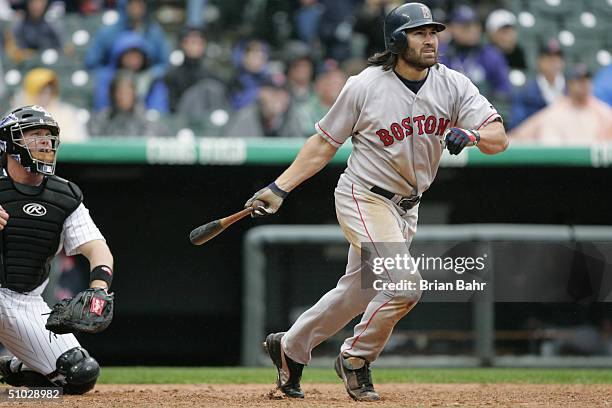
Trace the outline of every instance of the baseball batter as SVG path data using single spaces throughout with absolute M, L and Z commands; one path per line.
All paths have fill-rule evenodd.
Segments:
M 92 220 L 87 209 L 82 202 L 82 193 L 76 185 L 54 175 L 60 129 L 49 113 L 39 106 L 25 106 L 9 113 L 0 123 L 0 342 L 14 355 L 0 357 L 0 380 L 12 386 L 60 386 L 66 394 L 83 394 L 94 387 L 100 370 L 99 365 L 78 342 L 75 336 L 62 327 L 58 336 L 47 329 L 52 318 L 59 327 L 64 323 L 62 315 L 56 316 L 56 312 L 65 307 L 74 307 L 74 315 L 85 320 L 101 316 L 112 300 L 106 292 L 112 281 L 113 257 L 102 235 Z M 82 254 L 89 260 L 91 267 L 90 288 L 74 297 L 82 300 L 80 305 L 72 305 L 67 299 L 61 302 L 51 311 L 40 295 L 48 282 L 50 262 L 63 247 L 68 255 Z M 91 322 L 84 321 L 84 326 L 89 327 Z
M 405 255 L 416 232 L 419 203 L 435 177 L 443 150 L 457 155 L 467 146 L 477 146 L 483 153 L 494 154 L 504 151 L 508 144 L 501 118 L 492 105 L 465 76 L 438 63 L 438 34 L 446 26 L 433 21 L 429 8 L 419 3 L 407 3 L 393 10 L 385 17 L 384 28 L 386 50 L 371 57 L 370 66 L 358 75 L 350 78 L 332 108 L 315 126 L 317 133 L 309 138 L 290 167 L 267 187 L 259 191 L 246 203 L 247 207 L 256 199 L 266 203 L 254 212 L 254 216 L 274 214 L 290 191 L 324 167 L 348 138 L 352 138 L 353 150 L 335 191 L 335 206 L 340 225 L 350 245 L 346 272 L 335 288 L 328 292 L 312 307 L 301 315 L 287 332 L 270 334 L 264 345 L 278 371 L 278 387 L 289 397 L 304 397 L 300 385 L 303 366 L 309 363 L 312 349 L 341 329 L 356 316 L 363 314 L 360 323 L 355 327 L 353 336 L 344 340 L 334 368 L 354 400 L 378 400 L 379 396 L 373 387 L 369 366 L 381 353 L 396 323 L 414 307 L 421 295 L 419 291 L 379 290 L 362 285 L 361 243 L 372 243 L 377 256 L 396 256 L 386 253 L 385 243 L 405 243 Z M 390 268 L 378 277 L 387 282 L 421 279 L 418 272 Z

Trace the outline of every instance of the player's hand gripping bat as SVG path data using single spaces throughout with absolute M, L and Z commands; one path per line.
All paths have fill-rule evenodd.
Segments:
M 192 230 L 189 237 L 192 244 L 197 245 L 201 245 L 218 235 L 231 225 L 251 214 L 256 208 L 266 205 L 261 201 L 257 200 L 253 202 L 252 206 L 235 213 L 224 218 L 218 219 L 202 225 Z

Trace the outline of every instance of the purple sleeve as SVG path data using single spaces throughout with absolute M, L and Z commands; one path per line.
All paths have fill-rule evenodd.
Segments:
M 496 93 L 507 94 L 511 93 L 511 85 L 509 79 L 509 68 L 504 56 L 499 50 L 491 46 L 487 46 L 482 54 L 487 72 L 487 79 L 494 89 Z

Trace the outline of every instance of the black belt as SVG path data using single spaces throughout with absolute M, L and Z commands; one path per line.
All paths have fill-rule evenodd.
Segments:
M 421 196 L 416 196 L 406 197 L 396 194 L 377 186 L 374 186 L 369 190 L 374 193 L 382 196 L 390 200 L 399 206 L 406 211 L 413 208 L 415 206 L 420 202 Z

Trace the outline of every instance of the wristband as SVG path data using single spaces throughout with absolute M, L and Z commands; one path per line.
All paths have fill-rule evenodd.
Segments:
M 479 143 L 480 139 L 481 139 L 480 134 L 477 130 L 470 130 L 470 131 L 475 137 L 475 141 L 473 142 L 473 146 L 475 146 Z
M 91 271 L 90 276 L 90 282 L 97 280 L 101 280 L 107 283 L 109 290 L 111 285 L 113 277 L 113 273 L 112 269 L 108 266 L 104 265 L 98 265 Z
M 272 192 L 283 199 L 284 199 L 288 196 L 289 192 L 287 192 L 281 189 L 277 186 L 275 182 L 272 182 L 268 187 Z

